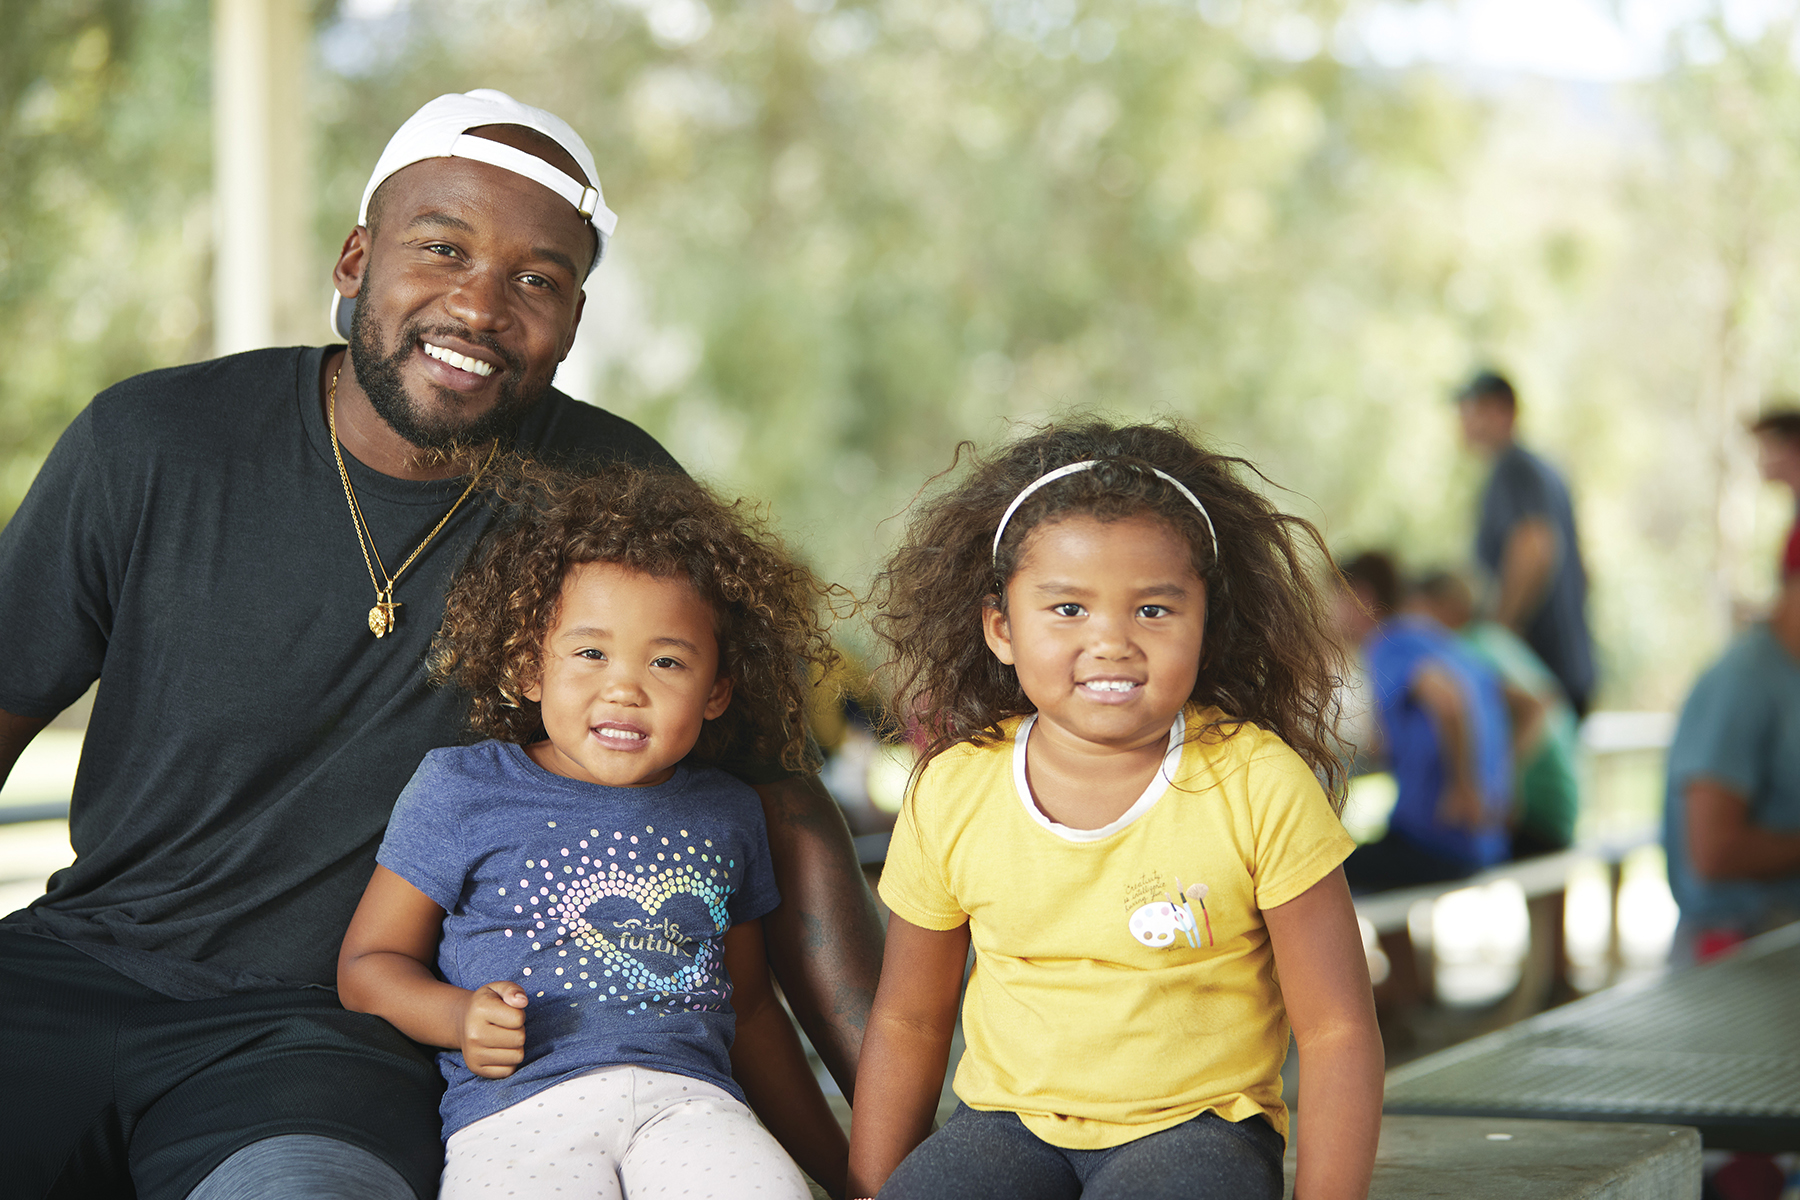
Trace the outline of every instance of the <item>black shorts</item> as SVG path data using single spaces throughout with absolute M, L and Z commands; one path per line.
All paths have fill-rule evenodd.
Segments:
M 136 983 L 73 947 L 51 938 L 0 929 L 0 1029 L 4 1029 L 4 1086 L 0 1086 L 0 1172 L 6 1196 L 67 1198 L 139 1197 L 143 1200 L 181 1200 L 214 1168 L 244 1145 L 282 1134 L 316 1134 L 364 1147 L 394 1167 L 422 1200 L 435 1198 L 443 1159 L 437 1105 L 444 1085 L 431 1055 L 378 1018 L 344 1011 L 333 992 L 309 988 L 243 994 L 208 1000 L 175 1001 Z

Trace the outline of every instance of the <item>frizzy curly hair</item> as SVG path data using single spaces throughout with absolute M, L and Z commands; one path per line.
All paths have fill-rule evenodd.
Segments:
M 827 637 L 821 605 L 835 591 L 819 583 L 808 569 L 787 555 L 760 517 L 742 500 L 726 505 L 701 484 L 678 472 L 612 464 L 595 473 L 574 473 L 515 458 L 490 473 L 490 498 L 501 519 L 448 589 L 444 618 L 429 657 L 434 681 L 457 685 L 470 695 L 469 728 L 478 735 L 526 745 L 545 736 L 539 704 L 523 694 L 542 676 L 542 647 L 558 615 L 564 579 L 575 565 L 593 562 L 616 563 L 653 576 L 685 578 L 713 611 L 722 674 L 733 680 L 732 700 L 722 716 L 706 722 L 691 757 L 712 765 L 779 762 L 789 770 L 811 770 L 804 714 L 810 666 L 820 678 L 837 657 Z
M 1250 721 L 1284 739 L 1323 780 L 1335 808 L 1342 808 L 1345 778 L 1335 730 L 1342 659 L 1327 595 L 1318 585 L 1314 557 L 1329 565 L 1330 553 L 1312 523 L 1281 512 L 1243 478 L 1267 479 L 1248 461 L 1213 453 L 1176 423 L 1119 427 L 1095 419 L 1043 427 L 987 457 L 962 442 L 942 479 L 968 460 L 968 474 L 947 491 L 917 505 L 903 541 L 874 582 L 872 624 L 889 652 L 881 672 L 895 712 L 921 721 L 925 747 L 920 766 L 957 743 L 991 744 L 1001 738 L 1001 722 L 1036 710 L 1018 683 L 1016 671 L 989 652 L 980 628 L 984 604 L 1006 604 L 1006 590 L 1034 528 L 1078 514 L 1109 522 L 1149 513 L 1167 522 L 1190 547 L 1192 568 L 1208 586 L 1202 662 L 1189 702 L 1217 706 L 1225 716 L 1188 735 L 1226 737 Z M 1001 516 L 1023 489 L 1057 467 L 1092 460 L 1101 465 L 1051 482 L 1028 497 L 1010 519 L 995 554 L 993 541 Z M 1178 480 L 1204 504 L 1217 539 L 1198 510 L 1153 468 Z

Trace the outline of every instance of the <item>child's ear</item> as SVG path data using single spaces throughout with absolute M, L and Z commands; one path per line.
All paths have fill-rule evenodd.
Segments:
M 704 720 L 715 719 L 723 714 L 729 704 L 732 693 L 732 679 L 721 674 L 714 682 L 703 713 Z
M 985 640 L 990 650 L 1002 664 L 1013 665 L 1015 661 L 1010 640 L 1010 628 L 1005 613 L 1001 610 L 998 596 L 990 595 L 984 598 L 982 606 L 982 627 Z
M 542 697 L 541 675 L 531 682 L 521 693 L 524 699 L 528 701 L 541 703 Z

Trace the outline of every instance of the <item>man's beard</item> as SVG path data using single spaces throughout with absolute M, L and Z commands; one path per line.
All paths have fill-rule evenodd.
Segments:
M 436 331 L 420 321 L 403 329 L 393 353 L 382 356 L 379 334 L 367 303 L 357 303 L 352 316 L 349 350 L 357 381 L 377 414 L 404 440 L 435 458 L 455 459 L 498 438 L 511 438 L 527 413 L 550 391 L 551 377 L 535 388 L 526 378 L 523 361 L 488 337 L 477 336 L 471 330 L 440 326 Z M 470 421 L 433 420 L 405 389 L 400 371 L 420 341 L 441 330 L 443 335 L 482 346 L 500 360 L 501 379 L 495 402 L 489 410 Z M 365 271 L 363 294 L 370 292 L 370 278 Z

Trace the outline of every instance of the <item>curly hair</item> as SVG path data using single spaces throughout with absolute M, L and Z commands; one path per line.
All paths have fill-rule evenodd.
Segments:
M 1011 668 L 990 653 L 980 630 L 983 605 L 1006 602 L 1006 589 L 1033 528 L 1080 513 L 1108 522 L 1148 513 L 1166 522 L 1189 546 L 1193 570 L 1208 586 L 1202 660 L 1190 702 L 1217 706 L 1225 715 L 1189 736 L 1230 736 L 1242 722 L 1253 722 L 1287 741 L 1324 781 L 1336 807 L 1343 806 L 1344 770 L 1335 729 L 1342 658 L 1326 593 L 1317 585 L 1311 553 L 1330 564 L 1330 554 L 1314 525 L 1280 511 L 1239 476 L 1267 480 L 1250 462 L 1210 452 L 1175 423 L 1121 427 L 1089 421 L 1047 426 L 985 458 L 965 441 L 944 476 L 971 459 L 966 479 L 916 508 L 903 541 L 875 580 L 873 625 L 889 652 L 882 670 L 895 712 L 920 720 L 925 744 L 920 766 L 958 742 L 989 744 L 1001 738 L 1000 722 L 1035 710 Z M 1102 464 L 1053 482 L 1028 497 L 1008 522 L 996 555 L 992 542 L 1003 511 L 1026 486 L 1057 467 L 1089 460 Z M 1204 517 L 1179 491 L 1147 468 L 1159 469 L 1178 480 L 1204 503 L 1217 535 L 1216 551 Z
M 434 681 L 458 685 L 470 695 L 469 727 L 478 735 L 527 745 L 546 736 L 539 705 L 524 695 L 542 675 L 542 647 L 558 615 L 564 579 L 576 564 L 613 562 L 653 576 L 685 578 L 713 612 L 722 673 L 733 681 L 732 699 L 724 715 L 705 723 L 692 757 L 712 765 L 779 762 L 790 770 L 812 769 L 804 716 L 810 668 L 820 678 L 837 658 L 827 638 L 820 602 L 833 593 L 788 554 L 743 500 L 726 505 L 701 484 L 678 472 L 609 464 L 598 473 L 574 473 L 516 458 L 491 473 L 490 489 L 501 519 L 448 589 L 444 618 L 429 659 Z

